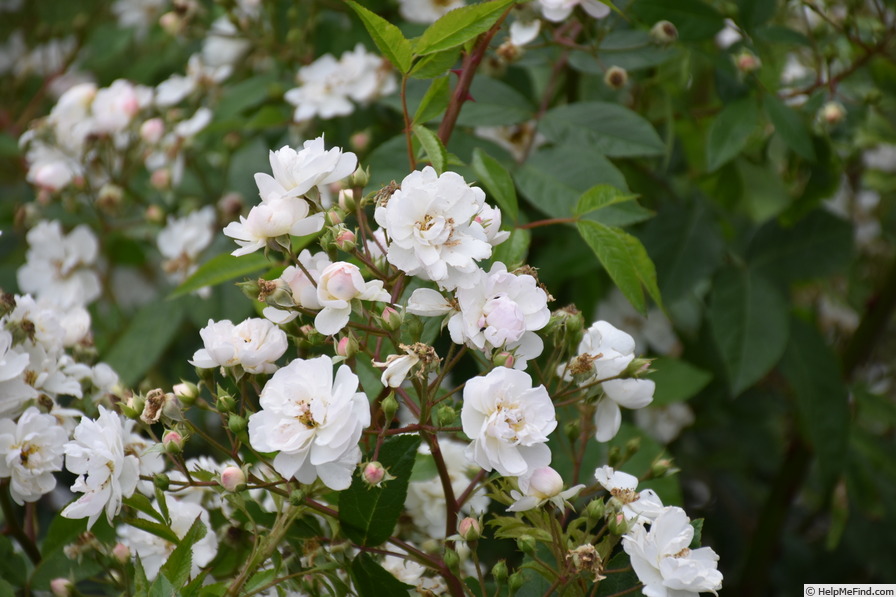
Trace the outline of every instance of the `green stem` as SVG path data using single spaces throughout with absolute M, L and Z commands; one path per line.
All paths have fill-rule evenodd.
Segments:
M 265 535 L 260 547 L 254 551 L 239 575 L 230 586 L 226 595 L 234 597 L 240 594 L 242 588 L 251 576 L 276 550 L 292 523 L 301 511 L 301 507 L 289 505 L 279 516 L 269 534 Z

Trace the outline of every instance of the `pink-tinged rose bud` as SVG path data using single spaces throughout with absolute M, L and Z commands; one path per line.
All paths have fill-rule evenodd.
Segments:
M 744 73 L 749 73 L 758 70 L 761 66 L 761 62 L 757 56 L 745 49 L 738 54 L 735 58 L 735 65 L 738 70 Z
M 130 551 L 129 547 L 121 543 L 117 543 L 112 550 L 112 555 L 118 562 L 122 564 L 126 564 L 130 559 Z
M 144 216 L 147 222 L 156 223 L 162 223 L 164 220 L 164 214 L 162 210 L 159 206 L 155 205 L 150 205 L 146 210 Z
M 50 586 L 52 594 L 57 597 L 67 597 L 72 594 L 72 590 L 73 586 L 70 580 L 63 578 L 56 578 L 50 581 Z
M 544 467 L 535 470 L 530 479 L 529 494 L 540 499 L 548 499 L 553 497 L 563 491 L 563 481 L 561 476 L 552 467 Z
M 352 135 L 349 140 L 349 144 L 354 151 L 363 152 L 369 145 L 371 139 L 369 133 L 362 131 L 363 132 L 358 132 Z
M 620 536 L 628 532 L 629 528 L 629 524 L 622 513 L 617 513 L 610 518 L 608 522 L 608 527 L 611 533 Z
M 162 442 L 166 450 L 170 453 L 178 453 L 183 449 L 184 440 L 180 433 L 173 431 L 167 431 L 162 438 Z
M 351 336 L 347 336 L 340 339 L 337 344 L 336 351 L 337 355 L 348 358 L 356 354 L 359 348 L 357 340 Z
M 515 362 L 515 358 L 513 354 L 505 351 L 501 351 L 503 352 L 496 353 L 493 358 L 493 363 L 498 366 L 502 366 L 510 368 L 513 368 Z
M 393 308 L 388 306 L 383 309 L 381 317 L 383 327 L 388 331 L 394 331 L 399 329 L 402 323 L 402 316 Z
M 347 212 L 354 211 L 356 204 L 352 190 L 348 189 L 344 189 L 339 191 L 337 203 L 341 209 Z
M 151 144 L 155 144 L 159 142 L 164 134 L 165 128 L 163 120 L 157 117 L 149 119 L 142 123 L 140 130 L 140 135 L 143 140 Z
M 337 209 L 331 209 L 326 212 L 326 220 L 329 226 L 335 226 L 344 222 L 344 218 L 341 210 Z
M 362 475 L 363 480 L 370 485 L 375 486 L 382 482 L 386 475 L 386 471 L 382 464 L 376 461 L 372 461 L 364 465 Z
M 174 395 L 182 401 L 188 403 L 195 400 L 199 395 L 199 388 L 191 382 L 184 381 L 181 383 L 175 384 L 172 389 Z
M 165 190 L 170 186 L 171 180 L 170 171 L 166 168 L 161 168 L 151 173 L 150 181 L 153 187 L 160 190 Z
M 228 466 L 221 472 L 220 479 L 220 483 L 227 491 L 234 492 L 239 491 L 245 487 L 246 478 L 244 473 L 241 468 L 234 466 Z
M 479 539 L 482 535 L 481 523 L 477 519 L 470 517 L 466 517 L 461 520 L 458 526 L 458 533 L 465 541 L 474 541 Z
M 356 244 L 356 235 L 350 230 L 346 230 L 339 231 L 339 234 L 335 237 L 334 242 L 337 248 L 345 252 L 349 252 L 355 248 Z
M 172 11 L 164 14 L 160 17 L 159 22 L 160 25 L 163 30 L 170 35 L 174 36 L 179 34 L 183 28 L 184 24 L 183 19 L 176 13 Z

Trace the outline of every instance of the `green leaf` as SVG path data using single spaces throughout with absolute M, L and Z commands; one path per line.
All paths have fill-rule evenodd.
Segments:
M 207 286 L 212 286 L 265 269 L 270 266 L 269 260 L 261 253 L 257 252 L 238 257 L 225 253 L 214 257 L 202 265 L 186 280 L 170 294 L 168 298 L 175 298 L 195 291 Z
M 396 478 L 383 483 L 378 487 L 371 487 L 355 471 L 350 488 L 339 494 L 339 519 L 342 530 L 355 543 L 366 546 L 377 546 L 387 540 L 392 533 L 404 504 L 410 475 L 414 464 L 416 453 L 421 441 L 420 436 L 393 436 L 384 442 L 379 453 L 379 460 L 389 473 Z
M 647 306 L 643 293 L 642 286 L 646 289 L 657 305 L 663 306 L 657 285 L 654 265 L 640 241 L 618 228 L 611 227 L 589 220 L 579 220 L 576 225 L 581 236 L 593 251 L 615 284 L 638 311 L 646 315 Z
M 692 295 L 699 282 L 711 276 L 723 261 L 725 245 L 708 209 L 702 203 L 694 202 L 691 206 L 669 205 L 648 223 L 640 237 L 656 266 L 659 287 L 668 306 L 680 299 Z
M 133 495 L 122 500 L 124 505 L 135 509 L 151 517 L 162 524 L 166 523 L 165 517 L 159 512 L 154 509 L 149 499 L 141 493 L 134 493 Z
M 694 534 L 691 542 L 688 548 L 695 549 L 701 547 L 702 537 L 702 533 L 704 522 L 704 518 L 692 520 L 690 524 L 694 529 Z
M 726 370 L 732 393 L 735 397 L 762 378 L 779 360 L 786 346 L 789 330 L 787 301 L 765 277 L 750 270 L 728 268 L 714 278 L 709 315 L 713 337 L 717 345 Z
M 807 126 L 800 114 L 770 93 L 764 99 L 765 111 L 774 126 L 776 131 L 790 148 L 804 158 L 810 161 L 815 161 L 815 154 L 811 137 Z
M 449 12 L 430 25 L 416 41 L 414 52 L 418 57 L 450 49 L 461 45 L 487 31 L 496 23 L 509 5 L 513 4 L 517 0 L 493 0 L 491 1 L 462 7 Z
M 517 228 L 512 230 L 509 238 L 494 249 L 492 256 L 492 261 L 505 263 L 510 269 L 523 265 L 525 262 L 531 242 L 531 231 L 527 229 L 521 229 Z
M 708 172 L 714 171 L 736 156 L 745 146 L 751 134 L 759 127 L 759 112 L 755 101 L 751 98 L 746 98 L 727 105 L 715 118 L 708 130 L 706 149 L 706 167 Z
M 790 339 L 779 367 L 794 391 L 801 426 L 818 460 L 825 487 L 829 489 L 838 477 L 846 462 L 850 423 L 849 392 L 843 381 L 837 358 L 817 330 L 801 320 L 792 319 Z
M 822 209 L 817 209 L 791 227 L 783 227 L 776 221 L 771 221 L 758 230 L 752 239 L 747 251 L 747 259 L 751 268 L 763 274 L 769 279 L 783 283 L 825 277 L 844 269 L 851 261 L 853 253 L 853 226 L 848 222 Z
M 192 567 L 192 554 L 193 546 L 206 535 L 207 530 L 205 525 L 197 515 L 190 528 L 160 569 L 160 573 L 170 581 L 174 587 L 180 588 L 188 581 Z
M 615 103 L 594 101 L 563 105 L 552 109 L 544 117 L 539 126 L 539 132 L 543 133 L 548 139 L 558 144 L 584 144 L 605 155 L 616 157 L 650 156 L 663 155 L 666 149 L 665 145 L 650 123 L 637 113 Z
M 358 15 L 369 34 L 380 51 L 401 73 L 406 73 L 411 69 L 412 56 L 411 43 L 404 36 L 398 27 L 362 6 L 351 0 L 346 0 L 347 5 Z
M 621 551 L 611 558 L 605 567 L 610 570 L 623 570 L 623 572 L 608 574 L 606 579 L 602 580 L 599 585 L 596 593 L 596 597 L 608 597 L 612 595 L 623 594 L 630 592 L 632 588 L 640 584 L 640 581 L 631 566 L 630 559 L 627 553 Z
M 414 115 L 413 122 L 421 124 L 440 116 L 444 111 L 450 100 L 450 88 L 448 76 L 440 76 L 433 80 L 421 101 Z
M 413 130 L 414 134 L 420 142 L 431 164 L 438 174 L 443 174 L 447 158 L 447 151 L 438 136 L 432 131 L 420 124 L 413 124 Z
M 416 587 L 401 582 L 392 574 L 384 569 L 367 553 L 361 553 L 352 560 L 350 571 L 354 586 L 360 597 L 381 597 L 387 595 L 405 595 Z
M 360 353 L 356 355 L 356 366 L 355 371 L 359 378 L 362 389 L 369 399 L 374 399 L 384 387 L 381 381 L 381 377 L 382 371 L 376 368 L 372 365 L 371 358 L 366 354 Z
M 505 125 L 512 125 L 531 120 L 536 111 L 535 107 L 527 97 L 509 85 L 499 80 L 486 76 L 478 76 L 473 80 L 469 93 L 474 101 L 466 102 L 457 119 L 457 124 L 461 126 L 478 126 L 491 127 Z
M 473 153 L 471 165 L 476 175 L 490 195 L 505 214 L 509 216 L 514 223 L 518 221 L 519 213 L 518 203 L 515 186 L 509 173 L 499 162 L 477 147 Z
M 145 531 L 176 545 L 182 540 L 166 525 L 141 518 L 129 517 L 122 517 L 122 522 L 126 524 Z
M 159 574 L 153 581 L 148 593 L 147 597 L 174 597 L 179 594 L 178 589 L 181 587 L 175 587 L 163 574 Z
M 655 370 L 648 375 L 656 384 L 653 405 L 665 405 L 690 399 L 703 389 L 712 379 L 712 373 L 696 367 L 686 361 L 667 357 L 660 357 L 653 361 L 651 368 Z
M 624 190 L 628 188 L 624 177 L 614 165 L 601 154 L 586 147 L 575 147 L 570 145 L 548 148 L 542 148 L 535 152 L 523 166 L 514 173 L 514 179 L 520 192 L 529 203 L 550 217 L 559 218 L 569 217 L 574 211 L 578 198 L 588 189 L 599 184 L 607 184 Z M 632 222 L 628 219 L 617 221 L 602 220 L 607 225 L 624 225 Z M 610 215 L 623 205 L 607 208 L 601 217 Z M 647 218 L 641 216 L 637 221 Z M 629 204 L 638 207 L 635 203 Z
M 615 204 L 631 201 L 637 198 L 637 195 L 625 194 L 618 189 L 606 184 L 593 187 L 580 196 L 576 205 L 574 212 L 574 216 L 582 216 Z
M 488 521 L 487 525 L 494 527 L 494 534 L 496 538 L 505 539 L 517 539 L 526 536 L 530 536 L 539 541 L 550 543 L 552 539 L 551 535 L 547 530 L 533 527 L 529 522 L 516 517 L 506 516 L 495 516 Z
M 457 61 L 460 52 L 460 48 L 453 48 L 443 51 L 428 55 L 417 61 L 411 71 L 409 76 L 419 79 L 431 79 L 445 74 Z
M 184 316 L 186 307 L 183 299 L 171 301 L 153 301 L 141 307 L 123 333 L 105 353 L 102 360 L 109 364 L 119 375 L 124 386 L 133 387 L 155 363 L 178 333 L 180 323 Z
M 11 539 L 4 535 L 0 535 L 0 578 L 4 579 L 13 583 L 17 586 L 23 587 L 26 583 L 28 567 L 22 554 L 15 552 Z M 0 586 L 0 595 L 2 595 L 3 588 Z M 10 591 L 9 595 L 15 594 Z
M 631 12 L 642 21 L 649 25 L 661 20 L 668 20 L 675 24 L 679 33 L 679 39 L 683 41 L 697 41 L 712 38 L 724 25 L 724 20 L 721 14 L 707 4 L 699 0 L 676 0 L 672 2 L 665 0 L 637 0 L 631 7 Z

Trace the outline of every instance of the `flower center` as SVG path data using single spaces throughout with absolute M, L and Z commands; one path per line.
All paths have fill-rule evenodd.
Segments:
M 624 504 L 632 503 L 640 499 L 639 493 L 631 489 L 615 488 L 610 491 L 610 492 L 614 497 Z
M 434 216 L 426 214 L 423 220 L 416 223 L 414 235 L 420 243 L 434 245 L 447 243 L 453 233 L 454 223 L 453 218 L 446 218 L 440 215 Z
M 675 554 L 673 554 L 669 557 L 678 558 L 683 558 L 688 557 L 690 553 L 690 549 L 686 547 L 681 550 Z

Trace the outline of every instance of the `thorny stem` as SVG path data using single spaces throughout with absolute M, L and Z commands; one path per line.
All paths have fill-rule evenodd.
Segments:
M 476 71 L 484 57 L 491 41 L 500 28 L 512 8 L 511 4 L 493 26 L 479 37 L 473 51 L 464 58 L 457 84 L 438 130 L 438 135 L 443 144 L 447 146 L 449 140 L 452 134 L 462 106 L 468 98 L 470 88 Z

